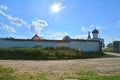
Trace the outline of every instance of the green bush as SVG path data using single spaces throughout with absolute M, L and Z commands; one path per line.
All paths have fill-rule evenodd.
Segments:
M 71 49 L 63 46 L 59 46 L 56 48 L 49 47 L 45 48 L 44 48 L 40 46 L 37 46 L 33 48 L 12 48 L 6 47 L 0 48 L 0 59 L 15 59 L 30 60 L 42 60 L 51 59 L 49 60 L 54 59 L 72 59 L 89 58 L 100 57 L 104 55 L 103 53 L 93 52 L 82 52 L 82 53 L 79 51 L 75 49 Z
M 106 52 L 113 52 L 113 49 L 111 48 L 104 48 L 103 51 Z

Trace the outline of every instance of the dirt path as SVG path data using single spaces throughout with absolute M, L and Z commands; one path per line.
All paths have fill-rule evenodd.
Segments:
M 106 55 L 102 58 L 120 58 L 120 53 L 106 53 Z
M 34 74 L 32 73 L 45 72 L 49 72 L 57 76 L 58 76 L 59 73 L 59 77 L 60 76 L 64 75 L 65 72 L 70 72 L 78 70 L 82 70 L 86 69 L 95 71 L 99 73 L 101 75 L 107 75 L 116 74 L 120 74 L 120 54 L 112 53 L 107 53 L 107 55 L 101 58 L 87 59 L 83 59 L 67 60 L 50 60 L 46 61 L 38 60 L 0 60 L 0 65 L 3 65 L 5 67 L 9 67 L 17 69 L 16 73 L 18 74 L 29 73 Z

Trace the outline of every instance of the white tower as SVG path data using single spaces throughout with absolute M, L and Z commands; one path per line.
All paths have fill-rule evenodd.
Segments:
M 99 38 L 98 37 L 99 32 L 96 28 L 92 31 L 93 37 L 93 39 Z

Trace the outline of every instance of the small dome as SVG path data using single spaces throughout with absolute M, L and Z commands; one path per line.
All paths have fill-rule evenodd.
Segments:
M 98 33 L 100 32 L 96 29 L 95 29 L 91 32 L 94 33 Z

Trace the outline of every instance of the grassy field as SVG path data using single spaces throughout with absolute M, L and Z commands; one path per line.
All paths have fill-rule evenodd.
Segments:
M 116 54 L 117 56 L 114 55 L 114 53 L 112 57 L 109 53 L 109 55 L 106 55 L 106 57 L 90 59 L 82 59 L 64 60 L 0 60 L 0 80 L 120 80 L 120 54 Z
M 52 80 L 54 79 L 49 79 L 50 72 L 49 74 L 49 72 L 45 73 L 44 72 L 33 74 L 32 75 L 27 73 L 26 73 L 19 75 L 15 74 L 15 71 L 17 70 L 10 68 L 5 68 L 2 66 L 0 66 L 0 80 Z M 88 70 L 82 71 L 83 70 L 69 73 L 64 73 L 64 76 L 60 78 L 56 79 L 57 80 L 64 80 L 67 79 L 65 80 L 69 79 L 84 80 L 120 80 L 120 75 L 112 76 L 99 76 L 96 72 L 90 71 L 86 71 Z
M 15 74 L 15 71 L 17 70 L 10 68 L 5 68 L 2 66 L 0 66 L 0 80 L 48 80 L 46 77 L 46 73 L 38 73 L 33 75 L 26 73 L 19 75 Z
M 37 73 L 36 74 L 32 74 L 26 73 L 17 75 L 16 73 L 15 75 L 15 71 L 17 70 L 10 68 L 5 68 L 2 66 L 0 66 L 0 80 L 52 80 L 54 79 L 50 79 L 49 76 L 50 75 L 51 75 L 48 71 L 47 73 L 43 72 Z M 63 76 L 59 78 L 54 80 L 67 80 L 71 79 L 80 80 L 120 80 L 120 75 L 116 75 L 112 76 L 114 75 L 110 76 L 101 76 L 97 74 L 97 72 L 90 71 L 86 70 L 81 70 L 77 71 L 68 73 L 64 73 L 64 76 Z

